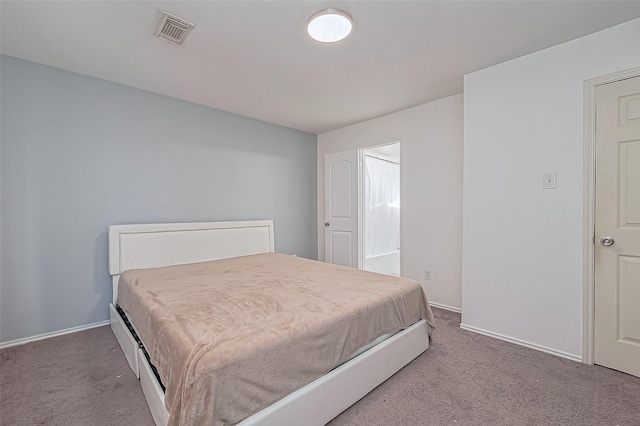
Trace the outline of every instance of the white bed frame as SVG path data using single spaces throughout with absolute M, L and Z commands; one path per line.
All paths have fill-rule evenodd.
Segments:
M 232 222 L 114 225 L 109 228 L 109 267 L 113 280 L 113 302 L 110 306 L 111 327 L 131 368 L 140 380 L 143 391 L 156 425 L 167 426 L 169 415 L 164 403 L 164 393 L 142 351 L 115 308 L 118 282 L 121 273 L 128 269 L 140 269 L 199 262 L 274 251 L 273 221 L 243 221 Z M 428 330 L 425 320 L 421 321 L 385 340 L 304 387 L 241 422 L 240 426 L 324 425 L 398 371 L 428 348 Z

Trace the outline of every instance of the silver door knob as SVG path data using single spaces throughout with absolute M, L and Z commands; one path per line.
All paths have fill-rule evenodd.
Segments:
M 327 227 L 330 226 L 330 222 L 326 222 L 323 224 Z
M 603 246 L 612 246 L 614 243 L 615 242 L 613 238 L 609 236 L 605 236 L 600 238 L 600 241 Z

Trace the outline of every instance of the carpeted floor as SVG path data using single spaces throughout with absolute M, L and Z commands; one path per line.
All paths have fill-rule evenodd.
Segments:
M 588 366 L 459 329 L 460 315 L 435 308 L 437 327 L 430 349 L 330 423 L 331 426 L 422 425 L 573 425 L 640 426 L 640 379 L 598 366 Z M 0 350 L 0 425 L 154 425 L 139 384 L 130 369 L 109 327 L 98 328 L 6 349 Z

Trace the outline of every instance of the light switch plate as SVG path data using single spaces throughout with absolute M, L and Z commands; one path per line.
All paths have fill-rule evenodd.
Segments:
M 557 187 L 557 174 L 555 173 L 544 173 L 543 176 L 543 189 L 556 189 Z

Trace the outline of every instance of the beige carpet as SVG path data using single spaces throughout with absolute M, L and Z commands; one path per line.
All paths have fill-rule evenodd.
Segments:
M 640 379 L 601 367 L 588 366 L 469 332 L 459 329 L 460 315 L 434 308 L 437 324 L 433 345 L 429 350 L 330 423 L 331 426 L 352 425 L 601 425 L 640 426 Z M 0 350 L 0 425 L 154 425 L 137 380 L 129 368 L 108 326 L 11 348 Z

